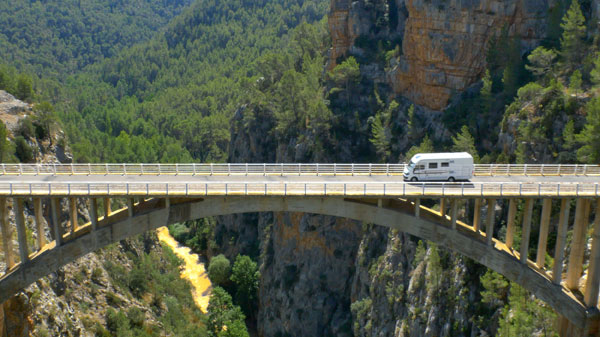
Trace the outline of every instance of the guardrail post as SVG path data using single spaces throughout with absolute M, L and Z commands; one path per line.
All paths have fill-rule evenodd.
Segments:
M 524 165 L 524 176 L 527 176 L 527 166 L 529 165 L 525 164 Z
M 210 163 L 210 174 L 212 177 L 213 173 L 213 163 Z
M 284 196 L 287 196 L 287 183 L 284 183 Z
M 37 173 L 35 174 L 39 176 L 40 174 L 40 164 L 37 164 L 36 167 L 36 171 Z
M 149 183 L 146 183 L 146 195 L 149 196 Z
M 264 194 L 266 197 L 268 192 L 267 189 L 267 183 L 265 183 L 264 186 Z
M 226 164 L 228 165 L 228 176 L 231 176 L 231 164 L 230 163 Z
M 326 197 L 327 193 L 327 183 L 324 183 L 324 194 Z
M 123 170 L 122 176 L 123 174 L 123 176 L 127 175 L 127 167 L 125 163 L 122 164 Z
M 348 184 L 344 183 L 344 196 L 346 196 L 347 192 L 347 185 Z
M 280 172 L 280 176 L 283 176 L 284 174 L 284 165 L 285 164 L 281 163 Z
M 389 162 L 386 166 L 386 175 L 389 176 L 390 175 L 389 168 Z
M 228 183 L 225 183 L 225 194 L 227 197 L 228 193 Z
M 334 176 L 336 176 L 336 163 L 332 164 L 334 165 L 333 170 Z
M 301 163 L 298 163 L 298 176 L 301 176 Z
M 266 163 L 263 163 L 263 176 L 266 176 Z
M 248 176 L 248 163 L 246 163 L 245 166 L 245 176 Z
M 143 176 L 144 174 L 144 164 L 140 164 L 140 176 Z M 195 170 L 194 173 L 195 175 Z M 193 165 L 195 165 L 194 163 Z M 195 169 L 195 166 L 194 167 Z
M 316 167 L 316 171 L 318 177 L 319 175 L 319 165 L 317 162 Z
M 372 165 L 373 164 L 369 163 L 369 176 L 373 175 L 372 174 Z
M 244 187 L 245 195 L 248 195 L 248 184 L 246 183 L 245 182 Z
M 368 195 L 367 194 L 367 185 L 365 182 L 364 187 L 364 196 Z
M 105 166 L 105 175 L 108 175 L 109 173 L 108 163 L 106 163 Z
M 354 176 L 354 163 L 352 163 L 351 166 L 351 175 Z
M 192 163 L 193 172 L 193 176 L 197 175 L 196 174 L 196 163 Z
M 180 164 L 176 163 L 175 166 L 176 170 L 175 171 L 175 175 L 178 176 L 179 174 L 179 167 L 178 165 Z
M 189 185 L 186 181 L 185 190 L 185 195 L 188 196 L 189 194 Z
M 23 172 L 22 165 L 23 164 L 19 163 L 19 175 L 23 175 Z
M 56 176 L 57 174 L 56 165 L 57 164 L 53 163 L 53 175 Z

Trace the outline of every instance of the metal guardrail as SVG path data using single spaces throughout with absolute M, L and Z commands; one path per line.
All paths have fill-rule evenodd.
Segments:
M 475 183 L 469 182 L 441 183 L 424 182 L 418 183 L 402 182 L 308 182 L 213 182 L 191 183 L 134 182 L 130 183 L 116 182 L 95 182 L 91 183 L 73 182 L 0 182 L 0 195 L 9 196 L 117 196 L 127 197 L 156 196 L 271 196 L 315 196 L 418 197 L 577 197 L 599 197 L 599 183 L 544 183 L 498 182 Z
M 324 176 L 349 175 L 353 176 L 368 175 L 384 175 L 389 176 L 402 175 L 406 164 L 304 164 L 203 164 L 189 163 L 183 164 L 105 164 L 0 164 L 0 175 L 193 175 L 265 175 L 309 175 Z M 474 166 L 474 176 L 492 176 L 533 175 L 546 176 L 575 175 L 600 176 L 600 165 L 538 165 L 487 164 Z

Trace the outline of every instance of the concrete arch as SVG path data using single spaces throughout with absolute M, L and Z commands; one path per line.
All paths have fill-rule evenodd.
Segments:
M 50 247 L 34 256 L 26 263 L 19 266 L 0 279 L 0 303 L 38 279 L 51 273 L 66 264 L 97 249 L 129 237 L 169 224 L 206 217 L 239 213 L 262 212 L 301 212 L 342 217 L 389 227 L 435 243 L 464 255 L 503 275 L 510 280 L 519 284 L 547 303 L 559 314 L 565 317 L 576 326 L 583 327 L 598 313 L 591 312 L 564 287 L 553 284 L 549 278 L 531 264 L 522 264 L 501 242 L 494 240 L 494 245 L 488 246 L 483 238 L 477 234 L 468 225 L 460 224 L 455 231 L 449 225 L 448 218 L 421 206 L 419 218 L 414 216 L 414 207 L 409 201 L 391 200 L 368 200 L 335 198 L 275 197 L 260 197 L 214 197 L 203 199 L 152 199 L 136 206 L 133 210 L 127 209 L 116 212 L 107 218 L 100 221 L 96 230 L 92 231 L 89 224 L 83 227 L 75 233 L 73 238 L 59 247 Z

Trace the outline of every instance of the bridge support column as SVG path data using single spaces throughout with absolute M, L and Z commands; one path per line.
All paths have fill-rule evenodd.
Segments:
M 596 212 L 594 224 L 594 229 L 592 241 L 592 245 L 589 264 L 588 273 L 585 289 L 584 298 L 584 302 L 587 307 L 595 307 L 598 305 L 598 301 L 600 282 L 600 199 L 597 200 Z
M 451 202 L 451 219 L 452 229 L 455 230 L 456 228 L 457 221 L 458 215 L 458 200 L 456 199 L 452 199 Z
M 57 248 L 62 245 L 63 238 L 63 234 L 62 227 L 60 221 L 59 215 L 60 205 L 60 200 L 56 198 L 51 198 L 51 212 L 52 230 L 55 240 Z
M 523 224 L 522 237 L 520 251 L 520 259 L 521 263 L 526 264 L 527 262 L 528 256 L 529 242 L 531 230 L 531 224 L 533 208 L 533 199 L 526 199 L 525 206 L 525 212 L 523 218 Z
M 473 224 L 475 232 L 479 234 L 480 229 L 481 209 L 481 199 L 475 199 L 474 214 Z
M 128 214 L 129 218 L 132 218 L 134 213 L 134 200 L 131 198 L 130 197 L 127 201 L 128 210 Z
M 496 200 L 494 199 L 487 199 L 487 213 L 486 234 L 486 241 L 488 246 L 491 246 L 493 242 L 494 220 L 495 218 L 495 212 Z
M 104 217 L 105 219 L 110 216 L 112 212 L 111 211 L 110 198 L 104 198 L 104 207 L 105 215 Z
M 547 249 L 547 243 L 551 211 L 552 201 L 551 199 L 544 199 L 543 204 L 540 223 L 540 230 L 536 260 L 536 264 L 539 268 L 544 269 L 545 265 L 545 257 Z
M 418 199 L 415 199 L 415 204 L 414 202 L 415 208 L 415 217 L 419 218 L 420 216 L 420 201 L 422 200 Z
M 97 245 L 97 233 L 96 231 L 98 223 L 98 216 L 97 199 L 95 198 L 91 198 L 90 201 L 90 216 L 92 231 L 92 236 L 93 246 L 94 250 L 98 248 Z
M 589 205 L 588 201 L 584 199 L 578 199 L 576 206 L 575 221 L 573 234 L 573 238 L 568 264 L 566 286 L 572 290 L 579 290 L 579 280 L 581 276 L 583 268 L 583 257 L 586 245 L 585 238 L 588 218 L 587 220 L 584 215 L 588 214 L 587 209 Z
M 16 220 L 18 239 L 21 263 L 26 263 L 29 259 L 29 255 L 24 215 L 23 198 L 14 198 L 14 212 Z
M 75 198 L 69 198 L 69 213 L 71 229 L 71 233 L 73 233 L 77 230 L 78 226 L 77 213 L 77 206 L 76 208 L 77 199 Z
M 508 248 L 511 249 L 513 245 L 514 239 L 515 220 L 516 210 L 516 204 L 515 199 L 510 199 L 509 204 L 507 224 L 506 238 L 505 243 Z
M 445 198 L 441 198 L 440 201 L 440 215 L 443 217 L 447 216 L 446 215 L 446 200 Z
M 40 250 L 44 247 L 46 241 L 44 228 L 43 225 L 42 202 L 40 198 L 35 198 L 33 199 L 34 205 L 34 209 L 35 219 L 37 231 L 37 243 Z
M 15 264 L 13 254 L 12 231 L 9 223 L 8 216 L 8 210 L 6 204 L 6 198 L 0 198 L 0 224 L 2 232 L 3 246 L 7 268 L 9 270 L 13 268 Z
M 566 242 L 568 223 L 569 219 L 570 207 L 570 199 L 562 199 L 561 204 L 561 208 L 559 220 L 559 225 L 557 235 L 557 239 L 555 249 L 555 253 L 553 271 L 553 283 L 557 285 L 561 285 L 563 267 L 564 257 L 564 253 Z

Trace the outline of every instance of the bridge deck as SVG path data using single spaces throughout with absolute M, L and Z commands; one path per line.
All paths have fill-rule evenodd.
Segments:
M 294 173 L 290 167 L 277 165 L 261 166 L 262 171 L 247 168 L 245 164 L 231 164 L 211 171 L 197 169 L 195 174 L 186 169 L 178 173 L 164 168 L 153 170 L 141 165 L 120 166 L 120 170 L 103 167 L 103 172 L 89 167 L 87 173 L 82 170 L 88 166 L 52 165 L 40 165 L 22 166 L 14 173 L 0 174 L 0 196 L 196 196 L 238 196 L 242 195 L 277 196 L 347 196 L 378 197 L 510 197 L 596 197 L 600 195 L 600 175 L 596 175 L 596 166 L 581 166 L 568 172 L 562 167 L 549 165 L 535 170 L 513 169 L 494 171 L 477 168 L 475 177 L 467 182 L 404 182 L 402 176 L 397 173 L 402 165 L 372 167 L 368 170 L 347 169 L 346 165 L 319 167 L 315 164 L 300 164 L 292 166 L 299 171 Z M 564 171 L 561 175 L 546 173 Z M 505 172 L 513 172 L 509 176 Z

